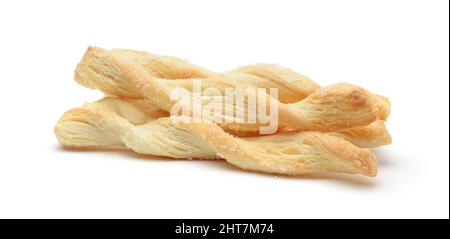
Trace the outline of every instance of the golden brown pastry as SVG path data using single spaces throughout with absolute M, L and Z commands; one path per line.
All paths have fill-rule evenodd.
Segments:
M 385 122 L 381 120 L 378 120 L 367 126 L 350 128 L 351 129 L 344 129 L 339 131 L 329 132 L 327 134 L 343 138 L 350 142 L 356 146 L 364 148 L 374 148 L 379 147 L 385 145 L 391 144 L 392 141 L 391 136 L 385 125 Z M 225 131 L 235 136 L 242 137 L 253 137 L 262 136 L 257 132 L 244 132 L 229 130 Z M 283 132 L 282 130 L 277 133 Z
M 79 148 L 89 147 L 98 148 L 129 148 L 138 153 L 180 158 L 193 158 L 206 159 L 223 158 L 239 168 L 261 172 L 297 175 L 308 173 L 331 172 L 358 174 L 369 176 L 376 176 L 377 160 L 371 150 L 358 148 L 342 138 L 318 132 L 287 132 L 269 136 L 241 138 L 230 135 L 214 123 L 174 123 L 167 117 L 163 117 L 165 113 L 141 100 L 137 99 L 123 99 L 112 97 L 108 97 L 95 103 L 87 103 L 83 107 L 70 110 L 64 114 L 55 127 L 55 134 L 62 145 Z
M 377 96 L 362 88 L 348 84 L 339 84 L 322 88 L 308 78 L 286 69 L 274 66 L 261 71 L 261 66 L 251 66 L 223 74 L 218 74 L 176 58 L 154 55 L 148 53 L 128 50 L 117 49 L 109 51 L 98 48 L 89 48 L 76 70 L 75 79 L 81 84 L 88 87 L 99 89 L 105 93 L 124 97 L 145 98 L 151 103 L 162 109 L 169 111 L 175 102 L 170 99 L 170 92 L 178 86 L 190 90 L 195 79 L 200 79 L 204 88 L 212 86 L 221 89 L 228 87 L 277 87 L 282 90 L 281 97 L 278 103 L 279 127 L 284 130 L 303 130 L 328 132 L 369 125 L 379 119 L 385 119 L 389 114 L 389 102 L 387 98 Z M 257 132 L 262 125 L 258 123 L 222 123 L 222 127 L 227 130 L 246 132 Z M 297 99 L 301 100 L 294 103 L 288 103 Z M 273 100 L 269 96 L 267 100 Z
M 267 88 L 277 88 L 279 91 L 279 101 L 283 103 L 294 103 L 305 98 L 320 88 L 320 86 L 308 78 L 287 68 L 271 64 L 255 64 L 242 67 L 227 73 L 226 74 L 228 79 L 236 80 L 241 82 L 246 81 L 255 86 Z M 377 109 L 380 120 L 386 120 L 390 113 L 390 102 L 388 98 L 380 95 L 371 95 L 373 101 Z
M 107 149 L 118 148 L 130 149 L 138 153 L 176 158 L 223 159 L 239 168 L 267 173 L 298 175 L 310 173 L 335 172 L 375 176 L 377 169 L 377 158 L 368 148 L 376 147 L 391 143 L 391 138 L 384 124 L 390 113 L 390 103 L 388 98 L 374 94 L 360 87 L 344 83 L 323 87 L 308 78 L 289 69 L 277 65 L 257 64 L 241 67 L 225 73 L 216 73 L 177 58 L 150 54 L 145 52 L 117 49 L 109 51 L 90 47 L 84 55 L 75 72 L 75 80 L 82 85 L 99 90 L 110 96 L 93 103 L 87 103 L 82 107 L 67 111 L 60 119 L 55 127 L 55 133 L 60 143 L 66 147 Z M 176 102 L 169 97 L 177 87 L 192 93 L 197 82 L 201 82 L 201 91 L 213 87 L 223 94 L 228 88 L 251 89 L 261 88 L 267 90 L 275 87 L 278 91 L 278 98 L 266 93 L 257 96 L 257 104 L 266 101 L 277 106 L 278 129 L 276 134 L 263 136 L 258 132 L 263 123 L 245 122 L 214 123 L 204 119 L 196 123 L 196 118 L 187 117 L 191 122 L 175 122 L 171 111 Z M 222 98 L 221 107 L 230 107 L 235 110 L 245 108 L 245 115 L 249 114 L 246 107 L 235 103 L 224 102 Z M 191 95 L 191 100 L 198 100 L 203 107 L 211 100 L 207 97 Z M 226 119 L 227 115 L 221 112 L 220 119 Z M 268 104 L 265 109 L 268 112 L 273 106 Z

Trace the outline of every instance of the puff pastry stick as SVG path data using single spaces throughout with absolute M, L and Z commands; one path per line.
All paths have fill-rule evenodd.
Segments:
M 152 55 L 144 52 L 117 49 L 109 51 L 98 48 L 89 48 L 76 70 L 75 78 L 78 83 L 87 87 L 99 89 L 107 94 L 127 97 L 146 98 L 153 104 L 169 112 L 174 103 L 170 98 L 170 92 L 177 86 L 181 86 L 187 89 L 191 88 L 193 79 L 201 79 L 204 87 L 214 86 L 223 89 L 227 87 L 249 87 L 237 81 L 227 79 L 223 74 L 217 74 L 175 58 Z M 311 90 L 305 86 L 305 95 L 310 94 L 297 103 L 287 104 L 278 102 L 279 126 L 289 130 L 311 130 L 325 132 L 368 125 L 379 118 L 383 118 L 382 114 L 378 109 L 378 97 L 363 88 L 347 84 L 339 84 L 318 89 L 312 93 L 313 84 L 309 83 Z M 231 123 L 220 125 L 226 129 L 247 132 L 257 132 L 261 125 L 257 123 Z M 304 82 L 311 82 L 307 78 Z
M 298 175 L 308 173 L 333 172 L 356 174 L 375 176 L 377 168 L 377 159 L 369 149 L 361 149 L 341 138 L 318 132 L 305 132 L 285 133 L 261 137 L 249 138 L 240 138 L 229 135 L 221 128 L 213 123 L 174 123 L 167 117 L 155 119 L 146 113 L 152 107 L 144 105 L 138 100 L 122 99 L 109 97 L 94 103 L 87 103 L 84 107 L 71 110 L 65 113 L 55 127 L 55 134 L 62 145 L 79 148 L 87 147 L 102 148 L 130 148 L 138 153 L 172 157 L 173 158 L 195 158 L 204 159 L 223 158 L 233 165 L 243 169 L 268 173 L 275 173 L 293 175 Z

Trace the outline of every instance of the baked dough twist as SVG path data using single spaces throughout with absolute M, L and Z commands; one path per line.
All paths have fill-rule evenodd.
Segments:
M 167 117 L 163 117 L 166 113 L 140 99 L 122 99 L 114 97 L 108 97 L 97 102 L 85 104 L 83 107 L 70 110 L 64 114 L 55 127 L 55 134 L 62 145 L 79 148 L 87 147 L 100 148 L 130 148 L 138 153 L 179 158 L 194 158 L 205 159 L 224 158 L 230 163 L 240 168 L 255 171 L 293 175 L 298 175 L 307 173 L 334 172 L 357 174 L 376 176 L 377 160 L 373 153 L 368 149 L 361 149 L 341 138 L 320 132 L 288 132 L 267 136 L 241 138 L 230 135 L 214 123 L 174 123 Z
M 221 89 L 229 87 L 235 88 L 260 87 L 276 87 L 282 91 L 278 104 L 279 126 L 281 130 L 303 130 L 329 132 L 369 125 L 379 119 L 386 119 L 389 114 L 389 102 L 386 98 L 375 95 L 362 88 L 348 84 L 339 84 L 322 88 L 308 78 L 282 67 L 272 66 L 265 70 L 257 65 L 242 68 L 223 74 L 218 74 L 176 58 L 149 54 L 150 53 L 119 49 L 108 51 L 98 48 L 89 48 L 77 68 L 75 75 L 76 81 L 82 85 L 100 90 L 107 94 L 125 97 L 143 98 L 162 109 L 169 111 L 175 102 L 170 99 L 170 92 L 177 87 L 182 87 L 191 91 L 194 79 L 201 80 L 203 88 L 214 87 Z M 242 132 L 257 132 L 262 124 L 256 123 L 222 123 L 222 127 L 227 130 Z M 269 101 L 273 99 L 267 96 Z M 230 106 L 236 108 L 235 104 Z

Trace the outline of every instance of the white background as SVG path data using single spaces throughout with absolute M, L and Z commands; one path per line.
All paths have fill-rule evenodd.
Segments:
M 0 210 L 0 218 L 324 218 L 449 218 L 449 61 L 448 0 L 403 1 L 182 1 L 42 1 L 1 1 L 0 6 L 0 49 L 1 105 Z M 64 111 L 101 97 L 101 93 L 78 86 L 73 79 L 73 72 L 88 45 L 106 48 L 127 48 L 180 57 L 215 71 L 223 71 L 251 63 L 277 63 L 307 75 L 322 85 L 345 81 L 362 86 L 391 98 L 393 106 L 388 125 L 393 137 L 393 144 L 376 150 L 380 162 L 378 176 L 374 178 L 342 175 L 332 176 L 278 177 L 241 171 L 223 162 L 164 160 L 118 152 L 76 152 L 61 150 L 53 134 L 53 126 Z

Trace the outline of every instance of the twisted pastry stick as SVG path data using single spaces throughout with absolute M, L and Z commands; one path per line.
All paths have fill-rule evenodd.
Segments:
M 107 94 L 127 97 L 146 98 L 153 104 L 169 112 L 175 102 L 170 99 L 170 92 L 178 86 L 192 91 L 193 80 L 201 78 L 203 89 L 212 86 L 220 89 L 252 86 L 255 87 L 273 84 L 282 89 L 296 89 L 294 94 L 286 94 L 286 95 L 278 105 L 279 125 L 281 129 L 294 130 L 310 130 L 327 132 L 367 125 L 379 118 L 382 119 L 386 118 L 389 112 L 389 102 L 384 98 L 376 96 L 362 88 L 347 84 L 339 84 L 318 89 L 318 85 L 305 77 L 296 77 L 292 79 L 288 77 L 282 77 L 269 79 L 258 77 L 256 73 L 240 72 L 235 71 L 227 74 L 218 74 L 176 58 L 153 55 L 143 52 L 117 49 L 109 51 L 98 48 L 89 48 L 77 68 L 75 78 L 78 83 L 87 87 L 99 89 Z M 229 130 L 248 132 L 255 132 L 259 130 L 261 123 L 225 123 L 220 125 Z M 302 100 L 295 103 L 286 104 L 282 101 L 290 102 L 297 93 Z M 285 71 L 285 76 L 293 75 L 290 71 Z M 237 105 L 231 105 L 235 110 Z
M 298 175 L 307 173 L 330 172 L 361 174 L 368 176 L 376 176 L 377 160 L 371 150 L 359 148 L 341 138 L 317 132 L 284 133 L 261 137 L 240 138 L 229 135 L 214 123 L 174 123 L 167 117 L 154 119 L 164 114 L 142 100 L 122 99 L 109 97 L 94 103 L 87 103 L 84 107 L 71 110 L 65 113 L 55 127 L 55 134 L 62 145 L 79 148 L 85 147 L 104 148 L 130 148 L 138 153 L 172 157 L 177 158 L 196 158 L 203 159 L 224 158 L 230 163 L 242 169 L 271 173 Z

